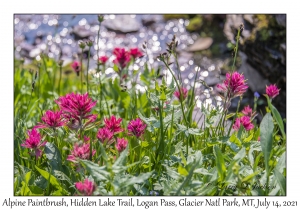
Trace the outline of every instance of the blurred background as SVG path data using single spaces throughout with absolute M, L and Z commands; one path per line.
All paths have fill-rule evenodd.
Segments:
M 98 45 L 95 43 L 91 51 L 92 59 L 90 63 L 90 73 L 96 68 L 97 50 L 100 56 L 105 55 L 109 57 L 110 64 L 105 71 L 108 76 L 114 76 L 112 65 L 112 52 L 115 47 L 123 47 L 127 48 L 138 47 L 141 51 L 143 43 L 147 42 L 147 49 L 144 53 L 148 55 L 137 60 L 130 70 L 142 70 L 148 59 L 152 68 L 162 67 L 162 74 L 168 73 L 161 63 L 156 60 L 157 55 L 166 51 L 166 44 L 176 35 L 178 42 L 179 64 L 183 79 L 183 84 L 189 89 L 193 84 L 196 71 L 200 69 L 199 79 L 204 81 L 208 86 L 202 83 L 196 83 L 197 91 L 198 107 L 203 103 L 217 105 L 223 105 L 215 85 L 224 81 L 226 72 L 230 71 L 233 60 L 232 54 L 236 41 L 237 30 L 243 22 L 244 29 L 241 35 L 236 66 L 236 70 L 245 74 L 249 88 L 241 103 L 241 109 L 248 104 L 253 108 L 254 92 L 258 92 L 261 96 L 258 101 L 258 113 L 266 113 L 265 107 L 267 103 L 264 97 L 266 85 L 275 84 L 280 88 L 280 94 L 272 101 L 284 119 L 286 116 L 286 14 L 167 14 L 163 15 L 155 14 L 104 14 L 104 20 L 100 26 L 100 37 Z M 56 60 L 64 60 L 64 75 L 76 74 L 69 65 L 75 60 L 79 60 L 82 53 L 78 45 L 79 40 L 97 40 L 99 28 L 98 14 L 73 14 L 48 14 L 42 15 L 14 14 L 14 50 L 15 66 L 24 61 L 24 66 L 29 65 L 34 61 L 39 61 L 41 53 Z M 232 102 L 230 110 L 235 112 L 239 98 L 235 98 Z M 83 53 L 83 57 L 87 58 L 87 49 Z M 259 122 L 263 115 L 258 114 Z M 135 88 L 142 89 L 141 85 Z M 176 68 L 175 64 L 170 68 Z

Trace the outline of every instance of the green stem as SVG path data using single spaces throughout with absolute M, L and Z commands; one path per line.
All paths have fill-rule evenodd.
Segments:
M 80 73 L 81 71 L 81 94 L 83 94 L 83 62 L 82 64 L 83 60 L 83 48 L 82 51 L 80 64 L 82 66 L 80 67 L 81 69 Z
M 237 109 L 232 122 L 229 130 L 227 135 L 229 136 L 233 125 L 235 121 L 236 117 L 237 118 L 239 107 L 240 109 L 240 104 L 242 100 L 242 98 L 244 97 L 240 96 L 240 99 L 238 103 Z
M 62 71 L 62 66 L 61 64 L 59 68 L 60 72 L 59 80 L 58 89 L 58 93 L 60 96 L 61 85 Z
M 185 123 L 186 123 L 187 129 L 189 125 L 188 126 L 188 122 L 185 115 L 183 104 L 182 101 L 183 103 L 182 96 L 183 98 L 183 94 L 178 82 L 174 74 L 165 61 L 164 59 L 163 61 L 165 65 L 171 73 L 173 78 L 175 81 L 177 86 L 180 93 L 180 100 L 181 108 Z
M 241 31 L 240 27 L 238 30 L 238 33 L 236 39 L 235 53 L 232 67 L 232 72 L 234 69 L 236 60 L 238 49 L 239 40 Z
M 88 77 L 89 73 L 88 75 L 89 66 L 90 56 L 90 51 L 91 47 L 89 47 L 88 56 L 88 60 L 86 72 L 86 78 L 87 92 L 89 92 L 89 86 Z

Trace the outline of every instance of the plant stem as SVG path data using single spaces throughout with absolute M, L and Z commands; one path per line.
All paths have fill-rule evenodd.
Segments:
M 183 93 L 176 78 L 174 74 L 165 61 L 164 59 L 163 61 L 165 65 L 171 73 L 173 78 L 175 81 L 177 86 L 180 93 L 180 100 L 181 108 L 185 123 L 186 123 L 187 128 L 189 127 L 188 122 L 185 115 L 183 104 L 183 102 L 182 104 L 183 100 L 181 100 L 183 96 Z
M 83 60 L 83 50 L 82 48 L 81 61 L 80 60 L 81 68 L 81 94 L 83 94 L 83 62 L 82 64 Z
M 60 95 L 61 86 L 60 88 L 61 84 L 62 72 L 62 66 L 61 64 L 59 68 L 60 72 L 59 80 L 58 89 L 58 94 Z
M 86 73 L 86 78 L 87 92 L 89 92 L 89 88 L 88 75 L 89 66 L 90 56 L 90 51 L 91 47 L 89 47 L 88 55 L 88 59 Z
M 235 50 L 234 58 L 232 66 L 232 72 L 234 69 L 236 60 L 238 49 L 239 40 L 241 31 L 241 27 L 240 29 L 239 27 L 238 32 L 236 39 L 236 43 Z

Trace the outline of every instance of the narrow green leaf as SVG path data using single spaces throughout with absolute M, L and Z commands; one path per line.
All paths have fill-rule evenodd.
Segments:
M 261 172 L 259 171 L 257 171 L 253 173 L 242 179 L 242 182 L 245 182 L 251 179 L 255 176 Z
M 274 174 L 276 178 L 277 182 L 279 185 L 281 190 L 281 194 L 285 196 L 286 194 L 286 179 L 275 167 L 274 172 Z
M 282 134 L 284 139 L 286 139 L 286 134 L 285 134 L 283 121 L 277 109 L 272 105 L 270 100 L 269 97 L 265 97 L 267 98 L 269 108 L 270 108 L 274 118 L 275 118 L 276 121 Z
M 246 151 L 244 146 L 234 157 L 233 159 L 239 161 L 243 159 L 246 155 Z
M 51 185 L 55 187 L 57 189 L 61 191 L 62 191 L 62 192 L 64 195 L 68 195 L 68 192 L 62 188 L 60 184 L 56 178 L 57 177 L 55 177 L 46 171 L 45 171 L 41 169 L 36 166 L 35 167 L 40 174 L 46 179 L 49 181 Z
M 224 180 L 226 172 L 226 168 L 222 152 L 221 151 L 218 146 L 214 146 L 213 149 L 214 156 L 216 157 L 216 164 L 219 176 L 222 182 Z
M 265 166 L 267 171 L 269 170 L 269 161 L 270 155 L 272 148 L 272 144 L 273 140 L 272 136 L 274 127 L 273 120 L 273 119 L 270 113 L 267 113 L 264 117 L 260 125 L 260 131 L 261 139 L 260 141 L 265 162 Z
M 284 169 L 285 167 L 286 169 L 286 152 L 284 152 L 281 156 L 279 160 L 278 161 L 277 165 L 276 166 L 276 170 L 277 170 L 281 173 L 283 173 Z

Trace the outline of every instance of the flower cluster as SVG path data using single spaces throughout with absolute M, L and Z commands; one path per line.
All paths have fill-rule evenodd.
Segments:
M 73 150 L 71 153 L 72 154 L 68 156 L 67 159 L 68 160 L 77 163 L 76 158 L 83 159 L 83 160 L 85 159 L 89 159 L 90 151 L 90 144 L 85 144 L 79 145 L 75 143 Z M 94 149 L 92 152 L 92 154 L 93 156 L 96 152 Z
M 97 101 L 93 101 L 91 100 L 93 99 L 89 98 L 88 93 L 83 94 L 79 94 L 71 93 L 61 97 L 55 101 L 59 106 L 63 114 L 63 117 L 71 121 L 72 125 L 73 124 L 78 122 L 80 127 L 83 124 L 82 120 L 87 120 L 87 124 L 94 122 L 96 119 L 97 115 L 91 114 L 90 113 L 92 109 L 96 104 Z
M 99 63 L 103 65 L 107 63 L 105 62 L 107 62 L 109 58 L 106 56 L 102 56 L 100 57 L 99 58 Z
M 147 125 L 143 123 L 143 121 L 139 118 L 138 117 L 137 119 L 130 121 L 127 128 L 129 132 L 133 135 L 137 137 L 139 137 L 144 133 L 145 129 L 147 126 Z
M 37 128 L 55 128 L 59 127 L 64 126 L 66 122 L 64 118 L 63 120 L 62 113 L 62 111 L 55 111 L 47 110 L 41 119 L 45 123 L 37 123 L 39 124 L 34 127 Z
M 239 131 L 239 129 L 242 124 L 244 128 L 248 131 L 254 128 L 254 126 L 251 122 L 251 120 L 249 116 L 243 116 L 239 118 L 236 118 L 235 122 L 233 126 L 233 129 L 237 131 L 238 129 Z
M 226 78 L 223 82 L 223 84 L 218 84 L 217 86 L 221 91 L 225 92 L 230 99 L 243 95 L 246 91 L 248 87 L 248 86 L 246 83 L 243 75 L 237 72 L 235 72 L 231 74 L 229 73 L 226 74 Z
M 180 90 L 182 92 L 183 96 L 182 95 L 182 100 L 186 99 L 188 95 L 188 90 L 186 88 L 182 87 L 182 89 L 181 87 L 179 92 L 179 90 L 174 92 L 174 96 L 177 98 L 179 99 L 177 100 L 181 100 L 180 94 Z
M 126 149 L 127 145 L 128 145 L 128 141 L 126 139 L 122 138 L 118 138 L 117 141 L 116 147 L 119 153 Z
M 97 137 L 100 142 L 103 143 L 109 144 L 109 145 L 113 143 L 114 140 L 113 139 L 114 133 L 109 130 L 108 128 L 104 127 L 105 128 L 101 128 L 98 130 Z
M 76 73 L 78 77 L 79 75 L 80 70 L 81 72 L 81 63 L 77 61 L 74 61 L 71 65 L 71 66 Z
M 138 48 L 132 48 L 128 51 L 127 51 L 123 48 L 114 48 L 113 53 L 116 57 L 116 58 L 112 61 L 117 65 L 122 69 L 124 69 L 129 63 L 131 59 L 131 56 L 134 59 L 138 58 L 144 55 L 142 53 Z
M 280 88 L 279 90 L 276 85 L 275 83 L 274 85 L 266 86 L 266 93 L 269 97 L 269 98 L 273 99 L 274 98 L 278 95 L 279 95 Z
M 35 153 L 35 155 L 38 159 L 40 157 L 42 153 L 41 148 L 44 147 L 47 142 L 46 141 L 42 142 L 41 141 L 41 136 L 39 132 L 34 128 L 34 129 L 28 131 L 28 137 L 23 144 L 20 145 L 23 147 L 27 147 L 25 148 L 33 149 Z
M 75 185 L 76 189 L 80 192 L 81 195 L 87 196 L 91 196 L 96 189 L 96 186 L 94 182 L 89 180 L 90 179 L 85 179 L 84 182 L 76 182 Z
M 246 116 L 247 116 L 251 117 L 252 115 L 252 110 L 249 105 L 245 107 L 244 108 L 242 111 L 242 113 Z
M 122 118 L 117 119 L 114 115 L 109 118 L 106 118 L 104 119 L 105 127 L 113 133 L 115 134 L 118 133 L 122 132 L 123 130 L 121 127 Z

